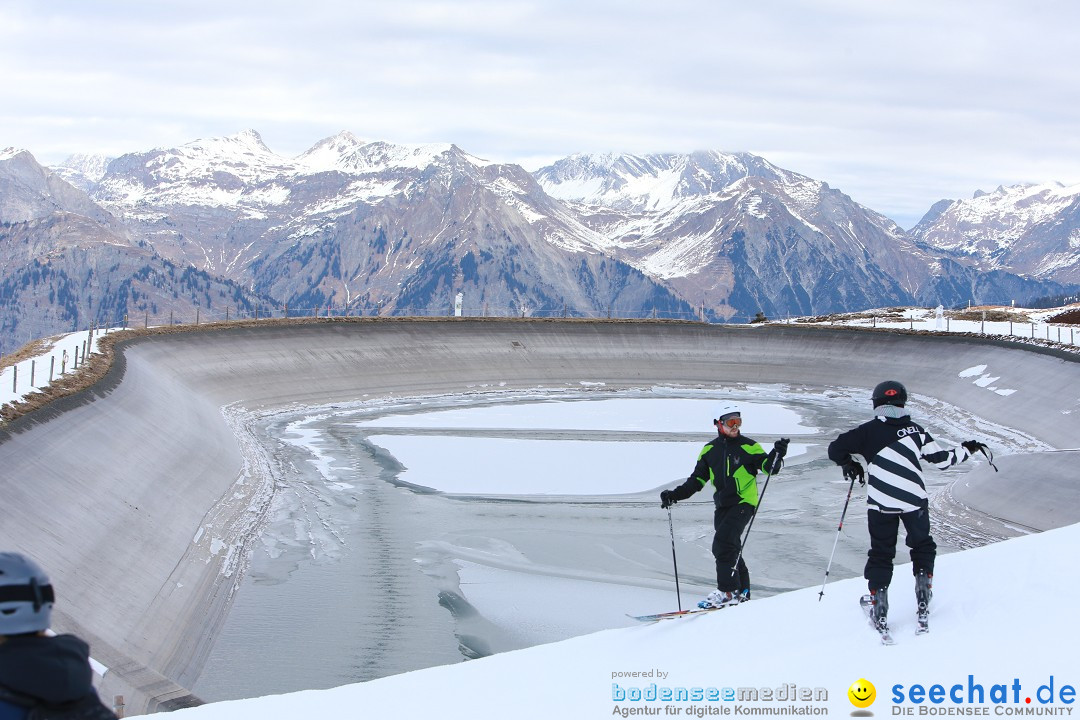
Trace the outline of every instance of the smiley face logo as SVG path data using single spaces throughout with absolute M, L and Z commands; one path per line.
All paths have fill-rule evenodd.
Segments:
M 848 691 L 848 695 L 849 699 L 854 706 L 858 708 L 867 708 L 873 703 L 876 698 L 876 690 L 873 684 L 865 679 L 860 679 L 851 685 Z

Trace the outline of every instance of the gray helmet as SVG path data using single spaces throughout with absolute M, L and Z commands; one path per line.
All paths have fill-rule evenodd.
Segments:
M 15 635 L 39 632 L 49 628 L 54 598 L 54 592 L 48 577 L 36 563 L 20 554 L 9 552 L 0 552 L 0 635 Z

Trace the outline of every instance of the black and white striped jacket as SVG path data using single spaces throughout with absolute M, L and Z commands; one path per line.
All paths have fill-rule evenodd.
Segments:
M 963 446 L 953 449 L 943 450 L 926 430 L 906 416 L 895 418 L 879 416 L 841 435 L 828 446 L 829 458 L 840 465 L 847 464 L 855 453 L 861 455 L 867 461 L 868 485 L 867 498 L 869 507 L 885 513 L 903 513 L 927 508 L 928 498 L 922 474 L 922 460 L 943 470 L 967 459 L 971 455 Z

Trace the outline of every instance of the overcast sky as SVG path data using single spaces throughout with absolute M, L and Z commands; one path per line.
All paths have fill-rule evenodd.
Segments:
M 1026 182 L 1080 183 L 1080 65 L 1076 49 L 1080 4 L 1071 0 L 701 0 L 341 0 L 200 0 L 166 1 L 0 0 L 0 146 L 29 149 L 42 164 L 57 164 L 73 153 L 121 154 L 256 129 L 273 151 L 290 157 L 345 129 L 364 139 L 403 143 L 450 142 L 483 159 L 521 164 L 530 170 L 576 152 L 747 151 L 833 186 L 909 228 L 938 199 L 970 197 L 975 190 Z

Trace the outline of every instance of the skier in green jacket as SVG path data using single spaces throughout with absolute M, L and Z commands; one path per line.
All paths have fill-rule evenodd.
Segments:
M 717 587 L 698 607 L 717 608 L 729 606 L 749 599 L 749 572 L 741 553 L 741 538 L 744 530 L 756 511 L 758 503 L 757 473 L 763 470 L 771 476 L 779 472 L 789 443 L 787 438 L 778 439 L 768 454 L 756 441 L 741 434 L 741 412 L 737 406 L 728 405 L 721 408 L 719 418 L 713 420 L 719 435 L 703 447 L 694 470 L 685 482 L 673 489 L 660 492 L 661 507 L 666 509 L 676 502 L 686 499 L 701 490 L 711 482 L 714 487 L 714 535 L 712 550 L 716 563 Z

